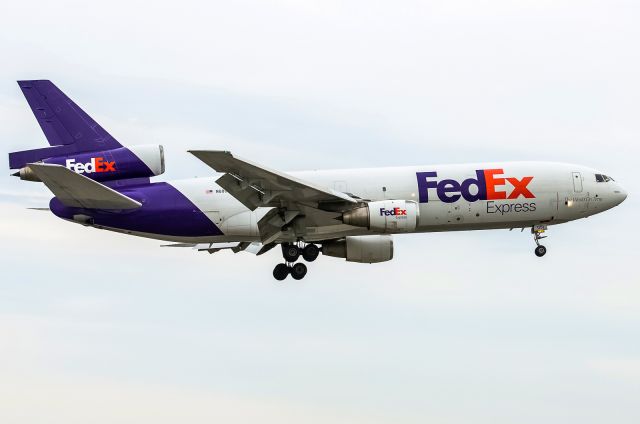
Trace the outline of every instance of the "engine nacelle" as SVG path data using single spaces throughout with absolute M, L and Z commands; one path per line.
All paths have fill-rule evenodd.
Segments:
M 98 181 L 110 181 L 124 179 L 152 177 L 164 173 L 165 167 L 163 146 L 159 145 L 139 145 L 141 146 L 123 147 L 109 150 L 93 152 L 74 153 L 63 156 L 42 159 L 42 163 L 62 165 L 75 172 Z M 21 169 L 15 174 L 24 180 L 39 181 L 38 177 L 26 166 Z
M 350 262 L 369 263 L 375 263 L 388 261 L 393 258 L 393 240 L 391 235 L 371 235 L 369 236 L 348 236 L 342 239 L 325 243 L 322 246 L 322 252 L 324 255 L 343 258 Z
M 388 233 L 393 233 L 410 232 L 415 230 L 418 224 L 419 216 L 419 208 L 417 202 L 402 200 L 386 200 L 380 201 L 369 202 L 364 206 L 343 213 L 342 219 L 345 224 L 361 227 L 365 227 L 372 230 Z

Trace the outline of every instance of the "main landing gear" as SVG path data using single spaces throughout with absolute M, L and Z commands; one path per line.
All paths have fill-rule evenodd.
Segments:
M 303 247 L 299 244 L 283 243 L 282 246 L 282 253 L 285 263 L 281 263 L 276 266 L 273 271 L 273 275 L 276 280 L 281 281 L 285 279 L 289 275 L 296 280 L 301 280 L 307 273 L 307 266 L 303 263 L 295 263 L 301 255 L 306 262 L 313 262 L 319 256 L 320 250 L 318 246 L 314 244 L 308 244 Z
M 532 227 L 531 231 L 534 236 L 534 240 L 536 244 L 536 248 L 535 248 L 534 252 L 537 257 L 541 257 L 545 255 L 547 251 L 546 247 L 540 244 L 539 240 L 548 237 L 542 235 L 547 229 L 547 225 L 536 225 Z
M 290 274 L 294 280 L 301 280 L 307 273 L 307 266 L 303 263 L 298 263 L 290 265 L 284 263 L 280 263 L 275 267 L 273 271 L 273 275 L 276 280 L 281 281 L 285 279 Z

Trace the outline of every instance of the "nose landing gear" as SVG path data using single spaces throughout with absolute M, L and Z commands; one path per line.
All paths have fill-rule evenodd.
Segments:
M 307 266 L 303 263 L 295 263 L 301 255 L 306 262 L 312 262 L 316 260 L 319 255 L 320 251 L 319 247 L 314 244 L 309 244 L 303 247 L 302 246 L 290 243 L 282 243 L 282 253 L 285 263 L 281 263 L 276 266 L 273 271 L 274 278 L 279 281 L 283 281 L 289 274 L 295 280 L 301 280 L 307 273 Z
M 534 236 L 534 240 L 536 244 L 536 248 L 535 248 L 534 252 L 537 257 L 541 257 L 545 255 L 547 251 L 546 247 L 540 244 L 539 240 L 548 237 L 542 235 L 547 229 L 547 225 L 536 225 L 532 227 L 531 231 Z
M 536 247 L 534 252 L 536 256 L 541 257 L 545 255 L 547 250 L 545 246 L 541 245 L 540 245 Z

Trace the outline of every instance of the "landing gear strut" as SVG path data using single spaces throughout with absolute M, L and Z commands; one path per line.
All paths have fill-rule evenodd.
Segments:
M 536 225 L 532 227 L 531 231 L 534 236 L 534 240 L 536 244 L 536 248 L 535 248 L 534 252 L 537 257 L 541 257 L 545 255 L 547 251 L 546 247 L 540 244 L 539 240 L 547 237 L 542 235 L 547 229 L 547 225 Z
M 303 263 L 295 263 L 301 255 L 306 262 L 313 262 L 319 256 L 320 250 L 318 246 L 314 244 L 309 244 L 303 247 L 303 244 L 284 243 L 281 245 L 282 249 L 282 253 L 285 263 L 281 263 L 276 266 L 273 271 L 273 275 L 276 280 L 281 281 L 285 279 L 289 274 L 295 280 L 301 280 L 307 273 L 307 266 Z

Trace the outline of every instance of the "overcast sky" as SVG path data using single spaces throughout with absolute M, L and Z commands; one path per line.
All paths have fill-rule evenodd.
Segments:
M 637 424 L 640 420 L 640 315 L 638 161 L 640 154 L 640 4 L 636 1 L 332 1 L 114 1 L 0 2 L 0 138 L 4 153 L 47 145 L 15 79 L 50 78 L 125 145 L 160 143 L 168 150 L 166 179 L 210 175 L 212 171 L 185 152 L 191 148 L 225 149 L 281 170 L 510 160 L 551 160 L 580 163 L 610 174 L 630 192 L 626 202 L 607 213 L 549 229 L 547 257 L 535 258 L 531 234 L 512 231 L 427 234 L 397 237 L 394 261 L 376 265 L 351 264 L 321 256 L 302 282 L 276 283 L 270 273 L 280 259 L 277 250 L 258 258 L 248 254 L 205 254 L 158 247 L 162 242 L 128 237 L 66 223 L 46 213 L 25 208 L 48 206 L 49 192 L 40 185 L 10 177 L 6 158 L 0 189 L 0 421 L 8 423 L 284 423 L 598 423 Z

